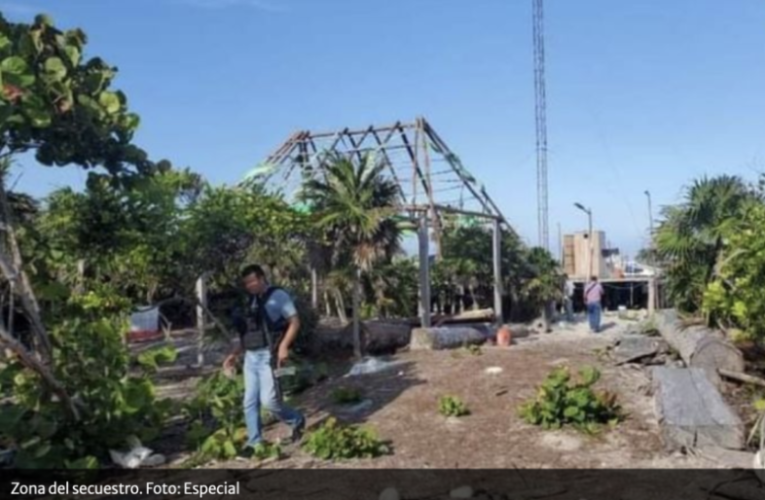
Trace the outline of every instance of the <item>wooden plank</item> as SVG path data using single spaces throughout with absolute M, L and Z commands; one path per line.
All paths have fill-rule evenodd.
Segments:
M 743 449 L 745 445 L 745 432 L 743 422 L 727 405 L 720 394 L 707 377 L 704 370 L 696 368 L 679 368 L 657 367 L 652 370 L 653 386 L 657 416 L 662 430 L 662 436 L 665 446 L 671 450 L 686 448 L 699 448 L 709 446 L 735 450 Z

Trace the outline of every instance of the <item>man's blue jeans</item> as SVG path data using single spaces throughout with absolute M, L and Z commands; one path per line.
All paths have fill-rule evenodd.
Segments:
M 269 349 L 262 349 L 254 351 L 246 351 L 244 365 L 244 382 L 245 386 L 244 399 L 244 410 L 248 436 L 247 446 L 253 447 L 262 441 L 262 434 L 260 410 L 261 405 L 278 419 L 294 428 L 304 425 L 304 418 L 301 413 L 283 404 L 280 393 L 271 364 L 271 354 Z
M 567 296 L 564 300 L 564 304 L 565 316 L 567 322 L 572 323 L 574 322 L 573 303 L 573 299 Z
M 600 331 L 601 313 L 601 303 L 588 303 L 587 306 L 588 317 L 590 329 L 592 332 L 597 333 Z

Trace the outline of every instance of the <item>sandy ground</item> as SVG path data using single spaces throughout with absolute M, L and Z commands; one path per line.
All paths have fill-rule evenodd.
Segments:
M 599 335 L 590 334 L 584 322 L 555 328 L 554 332 L 516 340 L 510 348 L 483 347 L 479 356 L 465 350 L 403 352 L 392 358 L 398 365 L 380 373 L 351 377 L 337 376 L 309 390 L 294 403 L 308 415 L 310 428 L 332 415 L 345 422 L 363 424 L 373 428 L 392 448 L 392 454 L 377 459 L 330 463 L 316 460 L 299 450 L 294 450 L 282 460 L 261 466 L 277 468 L 395 468 L 399 469 L 446 468 L 710 468 L 710 463 L 691 457 L 665 452 L 659 437 L 659 428 L 654 414 L 647 370 L 634 366 L 617 366 L 601 354 L 613 341 L 634 323 L 607 316 L 604 320 L 607 329 Z M 585 365 L 597 366 L 603 375 L 598 387 L 616 392 L 629 418 L 616 428 L 592 438 L 570 430 L 551 432 L 524 423 L 517 413 L 520 405 L 534 395 L 538 385 L 554 367 L 562 365 L 577 369 Z M 333 405 L 330 395 L 336 387 L 358 387 L 372 403 L 368 408 L 355 412 Z M 468 404 L 472 415 L 449 420 L 438 413 L 437 399 L 443 395 L 456 395 Z M 182 399 L 194 389 L 196 377 L 164 383 L 159 395 Z M 289 431 L 284 425 L 275 425 L 266 429 L 267 439 L 279 439 Z M 252 468 L 252 463 L 233 461 L 207 465 L 222 468 Z M 171 467 L 183 461 L 188 455 L 181 453 L 171 456 Z M 178 438 L 184 430 L 178 427 Z

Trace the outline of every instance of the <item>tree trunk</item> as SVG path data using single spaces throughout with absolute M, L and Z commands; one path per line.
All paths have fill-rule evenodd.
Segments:
M 476 324 L 472 325 L 461 325 L 423 328 L 416 328 L 412 330 L 410 348 L 413 350 L 435 350 L 459 348 L 468 345 L 480 345 L 485 343 L 493 334 L 491 325 L 487 324 Z
M 324 289 L 323 294 L 323 299 L 325 311 L 325 315 L 327 318 L 331 317 L 331 306 L 329 298 L 329 295 L 326 289 Z
M 474 311 L 478 310 L 479 306 L 476 299 L 475 291 L 475 287 L 471 284 L 468 288 L 470 295 L 472 304 L 470 308 Z
M 360 288 L 361 280 L 361 269 L 357 269 L 355 273 L 353 288 L 353 330 L 354 356 L 360 360 L 362 356 L 361 336 L 360 319 L 360 296 L 361 292 Z
M 363 353 L 374 355 L 392 353 L 409 345 L 411 336 L 412 328 L 411 324 L 406 320 L 374 320 L 361 322 L 361 327 L 364 333 Z M 352 325 L 344 330 L 346 338 L 352 333 Z
M 734 346 L 726 340 L 721 332 L 702 326 L 691 326 L 685 327 L 674 309 L 660 312 L 656 315 L 658 331 L 671 347 L 678 353 L 688 367 L 700 368 L 704 370 L 711 382 L 719 387 L 722 383 L 718 371 L 722 369 L 731 372 L 745 372 L 745 365 L 742 353 Z
M 339 289 L 335 289 L 334 292 L 336 305 L 338 316 L 342 323 L 347 324 L 348 322 L 344 300 L 341 292 Z
M 31 326 L 42 349 L 43 358 L 49 361 L 52 357 L 52 350 L 49 337 L 42 321 L 40 308 L 32 289 L 29 279 L 23 269 L 21 253 L 18 244 L 13 226 L 13 218 L 2 178 L 0 178 L 0 205 L 5 223 L 8 242 L 11 250 L 12 266 L 8 261 L 4 252 L 0 253 L 0 257 L 3 261 L 1 266 L 6 278 L 10 282 L 17 281 L 19 295 L 30 321 Z
M 16 354 L 23 365 L 39 374 L 45 385 L 47 385 L 54 394 L 56 394 L 71 416 L 75 421 L 79 420 L 79 413 L 74 403 L 62 385 L 55 379 L 53 375 L 46 366 L 38 361 L 21 343 L 11 336 L 4 326 L 0 325 L 0 342 L 6 345 L 10 350 Z

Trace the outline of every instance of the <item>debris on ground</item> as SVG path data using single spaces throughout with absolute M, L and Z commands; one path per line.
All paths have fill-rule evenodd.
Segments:
M 611 350 L 612 355 L 616 362 L 617 366 L 625 364 L 638 362 L 646 365 L 653 364 L 664 364 L 666 361 L 666 356 L 670 351 L 668 344 L 663 339 L 641 335 L 628 334 L 618 338 Z
M 346 376 L 348 377 L 355 376 L 373 374 L 378 373 L 393 368 L 402 364 L 402 361 L 389 361 L 378 358 L 367 358 L 355 364 Z
M 134 437 L 128 438 L 129 451 L 125 452 L 109 450 L 110 456 L 113 462 L 120 467 L 127 469 L 135 469 L 141 467 L 154 467 L 166 464 L 166 458 L 160 454 L 154 454 L 153 450 L 145 447 L 141 443 L 138 439 Z
M 370 409 L 373 407 L 373 401 L 370 399 L 366 399 L 351 406 L 346 406 L 338 410 L 343 413 L 356 414 L 361 413 Z

